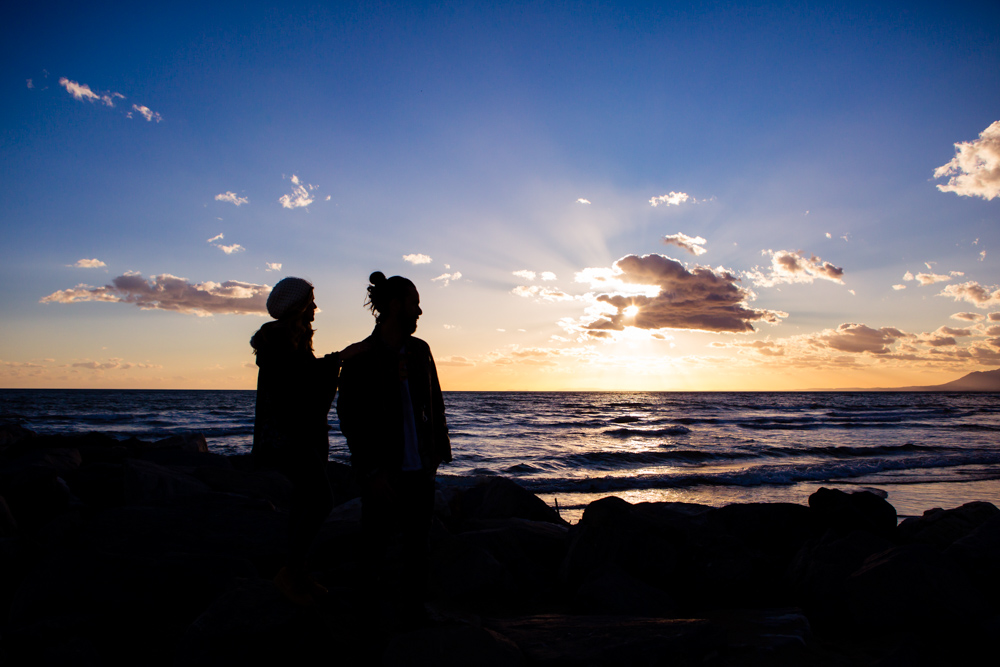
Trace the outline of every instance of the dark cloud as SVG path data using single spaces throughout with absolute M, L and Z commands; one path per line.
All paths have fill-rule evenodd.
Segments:
M 891 345 L 897 340 L 911 336 L 892 327 L 885 327 L 878 329 L 874 329 L 863 324 L 843 323 L 834 333 L 817 335 L 816 340 L 830 348 L 845 352 L 858 353 L 867 352 L 878 355 L 889 354 Z
M 41 303 L 73 303 L 89 301 L 115 302 L 133 304 L 144 310 L 167 310 L 203 316 L 215 314 L 266 314 L 266 299 L 271 287 L 238 281 L 210 282 L 191 284 L 187 279 L 165 274 L 153 276 L 148 279 L 139 274 L 126 274 L 114 278 L 110 284 L 102 287 L 79 285 L 75 288 L 57 291 L 41 299 Z
M 698 266 L 690 270 L 676 260 L 656 254 L 641 256 L 629 255 L 618 260 L 610 272 L 589 274 L 591 281 L 598 286 L 603 282 L 617 281 L 628 284 L 654 286 L 660 289 L 656 296 L 615 293 L 599 294 L 596 299 L 615 308 L 615 314 L 602 316 L 583 326 L 593 336 L 608 336 L 608 331 L 623 330 L 627 325 L 642 329 L 689 329 L 716 332 L 753 332 L 753 321 L 777 322 L 787 314 L 774 311 L 748 308 L 746 304 L 752 297 L 751 293 L 737 284 L 737 278 L 729 272 Z M 626 315 L 625 310 L 633 306 L 639 309 L 633 316 Z

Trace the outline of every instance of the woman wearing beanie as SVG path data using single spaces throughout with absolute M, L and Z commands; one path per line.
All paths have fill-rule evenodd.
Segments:
M 404 622 L 421 620 L 426 591 L 428 534 L 433 513 L 435 473 L 440 463 L 452 461 L 441 390 L 429 345 L 413 336 L 421 312 L 418 292 L 412 282 L 398 275 L 387 279 L 380 271 L 370 275 L 367 304 L 377 319 L 373 334 L 361 344 L 365 349 L 344 364 L 337 409 L 341 427 L 351 453 L 351 464 L 362 487 L 362 531 L 365 544 L 365 575 L 377 597 L 368 602 Z M 396 562 L 389 562 L 387 554 L 393 541 L 398 545 Z
M 333 506 L 333 497 L 326 470 L 329 451 L 327 418 L 336 391 L 341 355 L 350 355 L 351 349 L 316 358 L 312 348 L 313 329 L 311 325 L 316 308 L 312 284 L 300 278 L 286 277 L 275 285 L 267 299 L 267 311 L 275 321 L 265 323 L 250 340 L 259 367 L 252 455 L 256 467 L 278 470 L 293 483 L 293 492 L 288 522 L 287 562 L 275 578 L 275 583 L 287 598 L 300 605 L 309 605 L 326 595 L 326 589 L 307 574 L 306 555 L 311 544 Z

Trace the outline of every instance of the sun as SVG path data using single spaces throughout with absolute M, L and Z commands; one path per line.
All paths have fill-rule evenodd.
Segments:
M 640 311 L 639 306 L 631 305 L 623 309 L 623 314 L 627 317 L 634 317 Z

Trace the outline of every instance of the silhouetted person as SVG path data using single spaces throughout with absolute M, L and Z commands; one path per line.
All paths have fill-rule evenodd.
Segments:
M 344 363 L 337 409 L 341 428 L 351 452 L 351 463 L 362 489 L 362 528 L 365 546 L 365 568 L 369 591 L 377 597 L 368 602 L 414 621 L 423 614 L 427 577 L 427 540 L 434 507 L 434 479 L 439 464 L 452 461 L 442 395 L 431 351 L 425 342 L 413 336 L 421 312 L 418 292 L 412 282 L 398 275 L 387 279 L 381 272 L 371 273 L 367 302 L 377 319 L 373 334 L 362 343 L 366 349 Z M 390 545 L 396 545 L 392 559 L 386 558 Z
M 326 470 L 329 453 L 328 432 L 328 414 L 336 392 L 341 355 L 349 355 L 349 350 L 316 358 L 312 348 L 313 329 L 311 325 L 316 308 L 312 284 L 300 278 L 286 277 L 275 285 L 267 300 L 268 313 L 276 320 L 264 324 L 251 339 L 259 367 L 252 454 L 256 466 L 279 471 L 293 483 L 293 491 L 288 522 L 287 562 L 275 578 L 275 582 L 286 597 L 298 604 L 311 604 L 326 594 L 326 589 L 308 575 L 305 565 L 307 552 L 333 505 L 333 496 Z

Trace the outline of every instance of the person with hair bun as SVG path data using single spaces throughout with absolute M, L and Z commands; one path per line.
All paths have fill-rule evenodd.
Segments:
M 351 453 L 351 464 L 362 487 L 362 529 L 364 540 L 366 574 L 380 596 L 371 602 L 387 613 L 410 619 L 423 615 L 427 573 L 427 540 L 434 507 L 434 484 L 437 468 L 452 458 L 441 389 L 430 347 L 414 335 L 421 312 L 418 292 L 412 281 L 400 276 L 387 277 L 378 270 L 370 275 L 366 303 L 377 320 L 373 333 L 362 343 L 364 350 L 343 364 L 337 408 L 341 428 Z M 388 563 L 387 554 L 390 544 L 398 543 L 399 562 Z
M 287 561 L 275 577 L 275 584 L 288 599 L 299 605 L 308 606 L 323 598 L 328 590 L 309 576 L 306 567 L 306 557 L 311 544 L 333 506 L 333 496 L 326 470 L 329 455 L 328 414 L 336 392 L 341 359 L 354 353 L 356 346 L 318 358 L 313 354 L 312 341 L 314 332 L 311 325 L 316 309 L 312 284 L 302 278 L 286 277 L 274 285 L 265 305 L 274 321 L 265 323 L 250 340 L 259 368 L 253 438 L 252 460 L 257 468 L 277 470 L 292 482 L 293 488 L 287 528 Z

